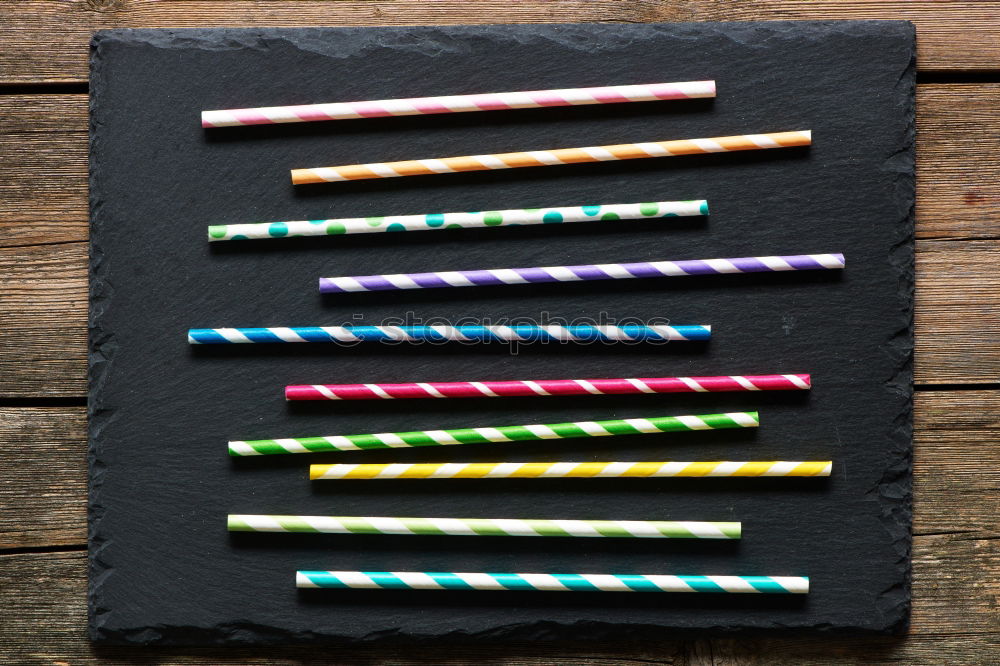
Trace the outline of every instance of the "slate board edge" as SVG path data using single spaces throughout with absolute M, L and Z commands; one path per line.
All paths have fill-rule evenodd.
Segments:
M 887 390 L 897 394 L 901 405 L 899 416 L 889 432 L 897 462 L 886 470 L 879 488 L 883 523 L 888 533 L 894 537 L 894 545 L 899 555 L 898 561 L 905 572 L 904 579 L 891 596 L 898 600 L 894 607 L 885 611 L 893 620 L 887 624 L 887 633 L 901 634 L 908 630 L 912 603 L 911 593 L 913 416 L 913 377 L 915 270 L 915 139 L 916 29 L 912 23 L 907 22 L 914 45 L 913 57 L 897 82 L 898 96 L 904 103 L 903 116 L 908 119 L 903 142 L 905 150 L 886 158 L 884 169 L 896 172 L 896 197 L 900 218 L 896 227 L 898 236 L 887 260 L 899 274 L 898 307 L 900 311 L 900 325 L 896 336 L 885 345 L 887 352 L 894 358 L 897 370 L 885 383 Z

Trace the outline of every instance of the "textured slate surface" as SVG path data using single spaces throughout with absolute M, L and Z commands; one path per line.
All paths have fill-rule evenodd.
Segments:
M 91 509 L 91 635 L 100 642 L 167 643 L 289 642 L 409 639 L 663 637 L 693 630 L 782 629 L 897 631 L 905 627 L 909 604 L 914 40 L 911 25 L 897 22 L 489 26 L 437 28 L 101 32 L 93 40 L 92 100 Z M 426 347 L 285 345 L 190 349 L 184 338 L 187 327 L 380 323 L 390 318 L 593 319 L 603 316 L 714 324 L 710 345 Z M 810 575 L 809 597 L 412 592 L 297 592 L 294 569 L 555 571 Z M 756 409 L 762 411 L 760 430 L 230 461 L 225 454 L 226 439 L 345 433 Z M 225 513 L 743 520 L 741 543 L 226 534 Z M 197 117 L 204 108 L 717 78 L 719 99 L 355 121 L 203 131 Z M 646 396 L 286 405 L 280 389 L 286 383 L 728 374 L 812 372 L 812 394 Z M 844 274 L 783 274 L 458 289 L 320 297 L 314 289 L 317 275 L 844 251 Z M 309 483 L 305 467 L 321 461 L 828 459 L 836 460 L 830 480 L 529 480 Z M 218 223 L 705 197 L 711 202 L 712 218 L 206 244 L 205 226 Z M 292 187 L 287 172 L 294 167 L 786 130 L 813 129 L 814 146 L 801 149 Z

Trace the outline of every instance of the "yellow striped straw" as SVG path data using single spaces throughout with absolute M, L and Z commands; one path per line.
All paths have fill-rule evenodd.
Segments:
M 534 462 L 398 464 L 315 464 L 310 466 L 310 480 L 355 479 L 361 480 L 380 479 L 527 478 L 693 477 L 826 477 L 831 475 L 832 461 L 719 461 L 715 462 Z
M 425 159 L 298 169 L 291 170 L 292 184 L 303 184 L 472 171 L 635 159 L 804 146 L 811 145 L 811 130 L 785 132 L 622 144 L 561 149 Z

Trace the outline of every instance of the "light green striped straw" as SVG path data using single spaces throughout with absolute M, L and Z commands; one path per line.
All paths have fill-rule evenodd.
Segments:
M 662 538 L 729 539 L 741 539 L 741 522 L 661 521 L 529 519 L 378 517 L 309 516 L 283 515 L 252 515 L 230 514 L 227 520 L 227 529 L 232 532 L 259 532 L 415 535 L 506 536 Z
M 708 215 L 708 202 L 704 200 L 691 200 L 573 206 L 527 209 L 515 209 L 472 212 L 462 212 L 289 221 L 220 225 L 208 227 L 208 241 L 217 241 L 353 234 L 386 232 L 527 225 L 651 218 L 664 218 Z
M 758 412 L 737 412 L 730 413 L 675 416 L 541 424 L 385 433 L 236 441 L 229 441 L 228 447 L 230 456 L 243 456 L 416 447 L 504 442 L 667 432 L 757 427 L 759 423 Z

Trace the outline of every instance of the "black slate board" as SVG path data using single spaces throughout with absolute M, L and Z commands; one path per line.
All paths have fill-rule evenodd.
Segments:
M 111 643 L 259 643 L 431 638 L 508 639 L 667 637 L 698 629 L 902 630 L 909 611 L 914 36 L 911 24 L 898 22 L 559 25 L 283 30 L 110 30 L 94 37 L 91 89 L 91 344 L 90 629 L 93 640 Z M 409 314 L 423 318 L 666 317 L 674 323 L 712 323 L 716 337 L 709 345 L 435 347 L 286 345 L 189 348 L 187 327 L 372 323 Z M 607 594 L 296 591 L 294 569 L 558 571 L 810 575 L 813 589 L 807 597 Z M 758 409 L 761 430 L 231 461 L 225 454 L 226 439 L 381 431 Z M 227 513 L 743 520 L 745 538 L 739 543 L 387 536 L 227 535 Z M 816 387 L 810 394 L 728 394 L 285 405 L 280 387 L 289 383 L 738 374 L 810 371 Z M 197 116 L 202 109 L 717 78 L 719 99 L 371 120 L 203 131 Z M 318 275 L 844 251 L 845 272 L 645 280 L 319 297 Z M 836 460 L 832 479 L 445 481 L 310 484 L 305 466 L 316 461 L 829 459 Z M 812 148 L 387 180 L 292 188 L 287 171 L 295 167 L 809 128 L 815 132 Z M 690 198 L 708 198 L 712 218 L 213 244 L 204 242 L 207 224 Z

